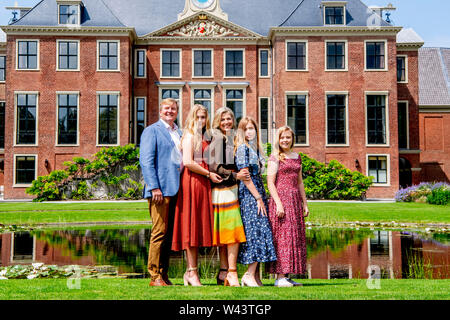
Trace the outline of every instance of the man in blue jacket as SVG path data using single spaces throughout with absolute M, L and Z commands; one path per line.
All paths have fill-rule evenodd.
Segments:
M 180 147 L 181 132 L 175 123 L 178 112 L 178 105 L 175 99 L 164 99 L 159 106 L 160 120 L 145 129 L 141 135 L 140 156 L 140 163 L 145 183 L 143 198 L 148 198 L 150 215 L 152 220 L 152 227 L 148 260 L 148 268 L 151 278 L 150 286 L 162 286 L 173 285 L 168 278 L 169 261 L 173 230 L 173 222 L 180 181 L 181 158 Z

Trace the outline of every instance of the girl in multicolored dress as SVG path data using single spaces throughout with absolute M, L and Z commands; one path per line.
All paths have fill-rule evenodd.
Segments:
M 246 242 L 241 244 L 238 257 L 238 262 L 249 266 L 241 281 L 242 286 L 258 287 L 256 286 L 263 286 L 256 273 L 257 268 L 259 263 L 274 261 L 277 259 L 272 237 L 271 227 L 267 215 L 267 201 L 264 186 L 261 175 L 264 164 L 263 154 L 259 140 L 258 126 L 255 120 L 250 117 L 245 117 L 239 122 L 235 145 L 235 161 L 239 171 L 247 167 L 250 173 L 251 180 L 239 182 L 239 199 L 241 210 L 241 215 L 245 230 Z
M 269 215 L 277 257 L 277 261 L 269 264 L 269 272 L 278 275 L 274 286 L 283 287 L 289 287 L 302 285 L 288 278 L 288 274 L 304 274 L 306 271 L 306 254 L 305 219 L 309 214 L 308 206 L 302 178 L 302 161 L 300 155 L 292 151 L 295 137 L 291 128 L 286 126 L 279 129 L 277 133 L 277 139 L 275 145 L 274 152 L 269 159 L 267 177 L 268 188 L 271 196 L 269 203 Z

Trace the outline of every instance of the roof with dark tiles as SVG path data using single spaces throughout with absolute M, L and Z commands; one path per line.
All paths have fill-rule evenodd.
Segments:
M 179 13 L 183 11 L 185 4 L 185 0 L 104 0 L 83 0 L 84 7 L 81 24 L 83 26 L 101 27 L 105 26 L 112 27 L 131 27 L 135 28 L 137 35 L 141 36 L 158 30 L 177 21 Z M 323 9 L 319 7 L 323 0 L 284 0 L 276 2 L 272 0 L 220 0 L 222 10 L 228 14 L 229 21 L 264 36 L 268 34 L 271 27 L 298 27 L 323 26 Z M 13 25 L 38 26 L 57 26 L 57 2 L 53 0 L 42 0 L 27 14 Z M 347 0 L 346 8 L 347 20 L 347 26 L 370 26 L 374 20 L 369 19 L 374 17 L 373 12 L 363 3 L 359 0 Z M 378 19 L 382 26 L 391 26 L 385 21 Z
M 427 47 L 419 49 L 419 105 L 424 106 L 450 106 L 450 48 L 428 48 Z

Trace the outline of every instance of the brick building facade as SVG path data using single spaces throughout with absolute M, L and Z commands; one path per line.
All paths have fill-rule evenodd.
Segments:
M 296 133 L 296 149 L 322 162 L 336 159 L 350 169 L 375 177 L 375 183 L 367 193 L 367 198 L 392 198 L 400 185 L 420 182 L 418 87 L 418 50 L 424 43 L 413 31 L 403 30 L 383 20 L 379 14 L 358 1 L 285 0 L 282 6 L 276 6 L 270 1 L 259 1 L 179 0 L 168 3 L 151 0 L 144 1 L 44 0 L 17 21 L 1 28 L 7 33 L 6 57 L 5 186 L 5 199 L 20 199 L 29 197 L 23 192 L 32 179 L 62 167 L 62 163 L 76 156 L 89 157 L 104 146 L 138 143 L 143 128 L 158 120 L 158 104 L 163 98 L 172 97 L 180 101 L 179 125 L 183 124 L 189 109 L 196 101 L 205 104 L 211 112 L 224 105 L 233 108 L 237 116 L 250 115 L 259 121 L 265 141 L 271 141 L 273 129 L 286 124 L 290 125 Z

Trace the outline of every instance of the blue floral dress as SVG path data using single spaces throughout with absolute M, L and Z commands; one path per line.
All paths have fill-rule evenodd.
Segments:
M 238 262 L 245 265 L 257 262 L 267 262 L 277 260 L 270 224 L 268 217 L 258 213 L 257 202 L 243 182 L 239 181 L 239 199 L 242 219 L 245 231 L 246 242 L 241 244 L 239 249 Z M 263 158 L 258 155 L 253 149 L 242 143 L 237 149 L 235 157 L 235 162 L 239 170 L 244 168 L 248 168 L 254 185 L 262 197 L 266 206 L 267 214 L 268 210 L 267 199 L 261 175 L 261 169 L 263 166 Z

